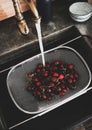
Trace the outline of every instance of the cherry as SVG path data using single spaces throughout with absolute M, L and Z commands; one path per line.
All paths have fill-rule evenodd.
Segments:
M 60 74 L 59 77 L 60 80 L 64 79 L 64 75 L 62 74 Z
M 58 77 L 59 75 L 56 71 L 55 73 L 54 71 L 53 76 Z
M 48 75 L 48 72 L 46 70 L 43 75 L 45 77 L 49 76 Z
M 56 85 L 52 82 L 51 81 L 49 85 L 52 87 L 54 87 Z
M 40 80 L 38 78 L 34 78 L 34 82 L 36 82 Z
M 38 73 L 42 70 L 39 69 L 37 69 L 36 72 Z
M 51 80 L 52 82 L 56 82 L 57 78 L 56 77 L 52 77 Z
M 71 84 L 73 81 L 70 77 L 68 80 L 67 78 L 67 82 Z
M 70 69 L 74 69 L 74 65 L 73 64 L 69 64 L 68 67 Z
M 39 86 L 39 90 L 44 91 L 44 86 Z
M 59 65 L 60 64 L 60 60 L 59 62 L 58 60 L 54 62 L 54 65 Z
M 40 91 L 36 91 L 36 95 L 41 95 L 41 92 Z
M 75 75 L 71 74 L 68 76 L 72 79 L 75 77 L 73 76 Z
M 45 66 L 46 68 L 50 68 L 50 63 L 46 63 Z
M 41 95 L 42 99 L 46 99 L 47 98 L 46 94 L 42 94 L 44 95 Z
M 65 89 L 64 87 L 63 92 L 66 93 L 67 91 L 66 87 Z
M 61 90 L 61 87 L 58 87 L 57 90 L 59 92 L 61 92 L 62 88 Z
M 43 64 L 39 63 L 41 64 L 38 64 L 37 68 L 41 69 L 42 67 L 43 69 Z
M 64 93 L 63 91 L 59 93 L 59 96 L 64 96 L 65 95 L 65 91 Z
M 36 84 L 36 86 L 40 86 L 41 84 L 41 82 L 37 81 Z

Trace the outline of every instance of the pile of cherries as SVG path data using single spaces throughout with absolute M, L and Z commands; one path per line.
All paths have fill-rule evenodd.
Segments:
M 76 71 L 75 68 L 76 67 L 72 64 L 64 64 L 61 62 L 57 60 L 52 63 L 46 63 L 44 67 L 42 63 L 41 65 L 41 63 L 37 65 L 37 67 L 34 72 L 27 73 L 27 76 L 26 74 L 28 81 L 28 86 L 26 87 L 28 91 L 30 91 L 37 99 L 42 100 L 48 100 L 52 99 L 52 97 L 56 96 L 54 95 L 64 96 L 68 89 L 69 91 L 69 89 L 74 90 L 76 87 L 76 82 L 78 81 L 79 75 Z

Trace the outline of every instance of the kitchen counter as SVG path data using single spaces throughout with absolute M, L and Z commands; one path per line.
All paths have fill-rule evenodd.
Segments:
M 2 66 L 12 59 L 18 58 L 22 55 L 25 50 L 29 50 L 31 52 L 37 48 L 39 48 L 38 40 L 37 37 L 36 33 L 35 26 L 31 18 L 31 14 L 30 11 L 26 11 L 28 12 L 24 13 L 24 16 L 28 24 L 29 30 L 30 28 L 30 33 L 26 36 L 22 35 L 19 31 L 17 25 L 15 17 L 13 17 L 9 19 L 2 21 L 1 20 L 0 27 L 0 63 Z M 68 9 L 69 5 L 63 6 L 58 3 L 53 2 L 53 22 L 55 23 L 56 29 L 55 31 L 49 29 L 48 31 L 46 27 L 46 26 L 47 25 L 42 22 L 42 24 L 41 22 L 42 28 L 43 42 L 44 46 L 50 40 L 55 40 L 58 35 L 60 32 L 68 27 L 72 26 L 72 25 L 76 26 L 82 35 L 87 35 L 91 37 L 92 37 L 92 19 L 91 17 L 88 21 L 81 23 L 76 22 L 71 19 L 69 15 Z M 60 5 L 60 8 L 55 8 L 58 7 L 59 7 Z

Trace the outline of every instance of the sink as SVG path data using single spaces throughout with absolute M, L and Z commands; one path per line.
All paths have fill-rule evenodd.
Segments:
M 36 49 L 34 45 L 33 47 L 34 49 L 29 48 L 29 46 L 24 49 L 17 54 L 21 54 L 16 56 L 16 59 L 12 59 L 12 61 L 7 61 L 7 63 L 3 64 L 2 65 L 0 69 L 0 80 L 4 81 L 3 82 L 1 86 L 1 89 L 2 93 L 0 93 L 0 101 L 5 118 L 8 128 L 16 130 L 21 129 L 25 130 L 24 129 L 26 128 L 27 130 L 32 129 L 32 130 L 37 129 L 37 128 L 41 130 L 45 129 L 52 130 L 64 130 L 68 128 L 70 126 L 84 117 L 88 116 L 92 114 L 92 102 L 90 101 L 92 98 L 92 91 L 90 91 L 79 97 L 78 97 L 75 99 L 47 113 L 34 119 L 33 115 L 25 114 L 16 108 L 16 107 L 13 102 L 12 102 L 7 90 L 6 82 L 6 78 L 9 71 L 11 67 L 20 62 L 38 53 L 40 53 L 39 47 L 36 46 Z M 44 46 L 45 50 L 47 50 L 60 45 L 72 47 L 73 48 L 80 53 L 87 63 L 92 73 L 92 50 L 92 46 L 90 41 L 87 37 L 83 37 L 79 32 L 76 27 L 72 26 L 72 27 L 67 28 L 63 31 L 58 32 L 57 36 L 55 38 L 52 37 L 49 41 L 48 43 L 46 39 L 42 39 L 44 40 Z M 90 87 L 92 84 L 92 82 L 91 84 Z

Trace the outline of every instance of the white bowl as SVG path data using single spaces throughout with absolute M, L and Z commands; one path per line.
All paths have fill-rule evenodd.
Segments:
M 78 17 L 78 18 L 74 16 L 70 15 L 73 20 L 79 22 L 84 22 L 88 20 L 91 16 L 90 15 L 86 17 L 82 18 L 84 17 Z
M 71 17 L 72 18 L 76 21 L 81 22 L 83 22 L 89 19 L 92 15 L 92 5 L 91 5 L 86 2 L 75 2 L 77 3 L 73 3 L 69 8 L 69 12 Z

